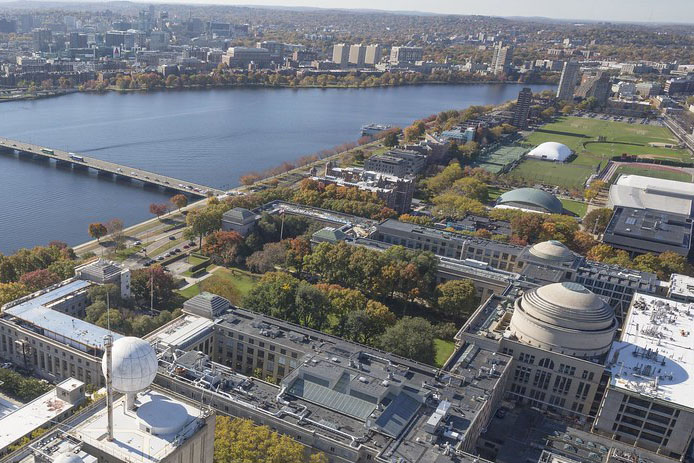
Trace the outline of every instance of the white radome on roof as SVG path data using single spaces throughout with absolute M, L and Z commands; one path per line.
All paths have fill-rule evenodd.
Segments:
M 145 340 L 134 337 L 123 337 L 114 342 L 112 349 L 112 383 L 115 390 L 122 393 L 133 393 L 141 391 L 149 387 L 156 376 L 158 365 L 156 353 L 150 344 Z M 106 377 L 107 364 L 105 354 L 102 361 L 102 371 Z
M 83 459 L 77 455 L 73 453 L 62 453 L 55 459 L 53 463 L 84 463 Z
M 562 143 L 554 142 L 545 142 L 536 147 L 527 154 L 528 157 L 545 160 L 564 162 L 571 156 L 572 152 L 570 148 Z

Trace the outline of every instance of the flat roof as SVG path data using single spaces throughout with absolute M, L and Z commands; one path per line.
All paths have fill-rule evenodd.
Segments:
M 630 174 L 622 174 L 616 181 L 616 185 L 624 185 L 646 190 L 650 193 L 666 195 L 667 196 L 674 196 L 694 198 L 694 183 L 671 180 Z
M 150 462 L 155 463 L 160 461 L 170 454 L 187 438 L 193 435 L 197 430 L 197 419 L 204 415 L 202 410 L 186 402 L 178 401 L 159 389 L 151 389 L 138 394 L 136 400 L 137 411 L 126 411 L 124 403 L 127 397 L 123 396 L 113 402 L 114 441 L 107 441 L 107 410 L 105 406 L 92 412 L 91 416 L 76 425 L 70 433 L 87 444 L 104 450 L 115 457 L 130 461 Z M 179 432 L 157 434 L 144 431 L 143 426 L 153 428 L 174 423 L 184 425 Z
M 612 206 L 617 206 L 656 210 L 679 214 L 688 215 L 692 213 L 692 197 L 677 197 L 661 195 L 648 190 L 628 185 L 613 184 L 609 190 L 609 201 Z
M 675 274 L 673 273 L 670 278 L 669 295 L 684 298 L 694 298 L 694 277 L 689 276 L 680 274 Z
M 156 331 L 145 338 L 151 343 L 160 343 L 180 349 L 184 349 L 206 335 L 211 330 L 214 325 L 212 320 L 202 317 L 194 315 L 185 315 L 171 324 L 165 325 L 166 330 L 160 331 Z
M 621 338 L 613 343 L 608 359 L 607 369 L 612 373 L 611 386 L 694 409 L 694 335 L 694 304 L 680 302 L 636 292 L 624 323 Z
M 691 245 L 693 226 L 693 221 L 687 216 L 665 212 L 623 207 L 616 207 L 604 234 L 603 242 L 612 246 L 636 252 L 657 252 L 672 251 L 684 256 L 688 255 Z
M 103 349 L 103 339 L 110 331 L 98 326 L 46 307 L 50 303 L 90 286 L 92 282 L 76 280 L 5 309 L 3 313 L 11 316 L 42 329 L 45 336 L 78 348 L 85 346 Z M 114 340 L 119 339 L 120 335 L 113 333 Z
M 0 397 L 0 420 L 6 416 L 12 413 L 21 407 L 21 405 L 13 402 L 5 398 Z
M 44 394 L 0 419 L 0 449 L 4 449 L 9 445 L 40 427 L 50 422 L 58 416 L 74 407 L 75 405 L 58 398 L 56 388 Z M 58 386 L 78 381 L 73 378 L 69 378 L 59 384 Z

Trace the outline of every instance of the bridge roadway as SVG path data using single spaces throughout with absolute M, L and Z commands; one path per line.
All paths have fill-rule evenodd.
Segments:
M 19 152 L 54 160 L 58 163 L 70 164 L 73 168 L 84 169 L 92 169 L 102 174 L 108 174 L 121 178 L 137 180 L 145 184 L 160 186 L 165 189 L 183 192 L 191 195 L 206 196 L 208 192 L 218 195 L 225 191 L 190 182 L 119 164 L 101 160 L 79 154 L 41 146 L 0 137 L 0 149 L 5 151 L 12 150 Z

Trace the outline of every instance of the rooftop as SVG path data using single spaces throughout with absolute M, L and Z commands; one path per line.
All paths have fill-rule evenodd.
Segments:
M 666 251 L 672 251 L 684 256 L 688 255 L 690 249 L 694 222 L 687 216 L 663 212 L 624 207 L 615 207 L 613 215 L 609 222 L 603 237 L 604 243 L 632 252 L 642 253 L 649 252 L 660 253 Z
M 103 349 L 103 338 L 108 334 L 108 330 L 47 307 L 51 303 L 87 288 L 92 284 L 87 281 L 75 280 L 44 292 L 36 296 L 28 296 L 15 305 L 7 304 L 2 312 L 4 317 L 14 317 L 21 325 L 35 330 L 47 337 L 84 351 L 91 348 Z M 119 339 L 120 335 L 114 334 L 114 339 Z
M 157 330 L 146 336 L 146 340 L 154 344 L 158 344 L 184 350 L 188 348 L 206 336 L 214 325 L 213 321 L 209 319 L 194 315 L 185 315 L 177 319 L 174 323 L 166 324 L 161 330 Z
M 670 278 L 669 292 L 668 296 L 675 299 L 694 300 L 694 277 L 673 273 Z
M 47 424 L 54 425 L 53 420 L 60 415 L 74 407 L 77 404 L 73 404 L 58 398 L 57 387 L 14 411 L 0 419 L 0 451 L 34 430 Z M 75 384 L 80 385 L 84 383 L 72 378 L 68 378 L 57 386 L 69 386 L 71 389 Z
M 694 397 L 691 392 L 694 388 L 694 337 L 691 332 L 694 327 L 694 305 L 640 293 L 636 293 L 624 324 L 621 338 L 614 342 L 608 356 L 607 369 L 612 372 L 611 385 L 650 397 L 657 398 L 694 409 Z
M 107 407 L 91 410 L 91 414 L 73 428 L 70 434 L 89 445 L 103 450 L 109 454 L 126 461 L 150 462 L 155 463 L 161 460 L 171 453 L 186 439 L 193 435 L 204 424 L 200 418 L 204 418 L 207 412 L 187 402 L 180 401 L 157 389 L 150 389 L 137 395 L 134 411 L 127 411 L 124 403 L 127 397 L 123 396 L 113 402 L 114 441 L 107 441 Z
M 534 188 L 519 188 L 504 193 L 497 199 L 496 206 L 509 207 L 518 207 L 524 209 L 549 213 L 561 214 L 563 211 L 562 203 L 553 195 L 542 190 Z
M 628 185 L 612 184 L 609 190 L 609 204 L 612 206 L 619 206 L 640 209 L 646 209 L 686 215 L 691 215 L 693 201 L 691 197 L 678 197 L 666 196 L 654 193 L 645 189 Z

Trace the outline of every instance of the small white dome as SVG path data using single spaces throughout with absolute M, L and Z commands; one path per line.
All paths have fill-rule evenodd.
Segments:
M 572 152 L 570 148 L 562 143 L 552 142 L 546 142 L 539 145 L 528 153 L 527 157 L 546 160 L 564 162 L 571 156 Z
M 54 461 L 54 463 L 84 463 L 83 459 L 77 455 L 73 453 L 61 453 Z
M 134 393 L 146 389 L 153 381 L 157 373 L 158 361 L 155 351 L 147 341 L 134 337 L 123 337 L 114 342 L 112 349 L 112 383 L 115 390 L 122 393 Z M 106 377 L 106 354 L 102 361 L 102 372 Z

